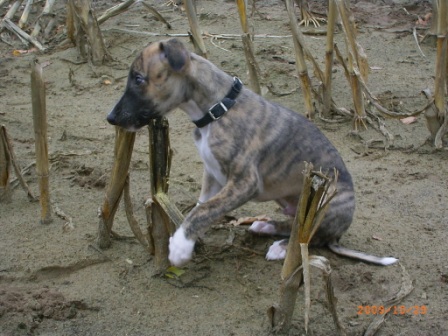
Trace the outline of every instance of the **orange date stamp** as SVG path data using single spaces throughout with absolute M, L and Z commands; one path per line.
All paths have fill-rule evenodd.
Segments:
M 388 307 L 383 306 L 379 305 L 380 306 L 372 305 L 359 305 L 357 308 L 357 315 L 383 315 L 389 313 L 396 315 L 405 315 L 409 314 L 416 315 L 423 315 L 427 314 L 428 310 L 427 305 L 416 305 L 412 306 L 396 305 Z

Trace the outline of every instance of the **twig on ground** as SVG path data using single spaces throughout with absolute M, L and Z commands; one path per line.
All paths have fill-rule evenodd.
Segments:
M 99 25 L 100 25 L 110 18 L 111 18 L 124 12 L 128 10 L 130 6 L 134 4 L 137 0 L 127 0 L 114 6 L 106 10 L 97 20 Z
M 172 29 L 171 24 L 167 22 L 165 18 L 153 7 L 146 2 L 141 0 L 127 0 L 106 10 L 98 19 L 98 24 L 100 25 L 109 19 L 122 13 L 128 10 L 132 5 L 137 4 L 142 4 L 146 9 L 152 13 L 155 17 L 166 25 L 168 29 Z
M 414 27 L 413 31 L 413 35 L 417 46 L 420 52 L 423 57 L 426 57 L 421 48 L 418 40 L 416 28 Z
M 378 314 L 375 318 L 371 323 L 364 334 L 364 336 L 371 336 L 376 335 L 377 332 L 381 327 L 384 323 L 387 315 L 392 311 L 393 311 L 392 307 L 396 305 L 400 302 L 411 293 L 414 288 L 412 284 L 412 281 L 407 271 L 404 266 L 400 264 L 402 271 L 402 280 L 401 287 L 398 293 L 396 293 L 393 297 L 386 301 L 383 305 L 385 313 L 383 314 Z
M 187 33 L 164 33 L 146 32 L 134 30 L 126 29 L 114 28 L 102 29 L 103 32 L 113 32 L 130 34 L 137 35 L 150 36 L 173 37 L 188 37 L 191 35 Z M 216 39 L 237 40 L 241 39 L 243 34 L 222 34 L 202 33 L 202 36 Z M 267 38 L 280 39 L 286 39 L 291 38 L 291 35 L 284 35 L 262 34 L 256 34 L 251 36 L 255 39 L 263 39 Z
M 10 19 L 4 18 L 3 21 L 4 26 L 19 37 L 24 44 L 28 44 L 28 42 L 32 44 L 36 47 L 41 51 L 44 51 L 45 49 L 39 41 L 25 32 L 12 22 Z
M 18 27 L 21 28 L 23 28 L 27 21 L 30 13 L 33 2 L 33 0 L 27 0 L 27 2 L 21 17 L 18 23 Z
M 131 199 L 130 192 L 129 173 L 125 181 L 124 188 L 123 199 L 125 207 L 126 216 L 131 229 L 137 239 L 144 248 L 151 254 L 151 250 L 147 241 L 133 213 L 133 208 Z
M 72 218 L 64 213 L 65 212 L 61 210 L 58 204 L 54 203 L 53 206 L 54 213 L 60 218 L 64 220 L 65 222 L 62 227 L 63 232 L 66 232 L 74 230 L 74 226 Z
M 30 189 L 28 185 L 23 177 L 23 171 L 21 171 L 16 159 L 13 149 L 11 141 L 7 133 L 5 125 L 0 125 L 0 151 L 3 147 L 2 153 L 0 153 L 0 164 L 1 182 L 4 189 L 3 197 L 5 200 L 9 200 L 10 194 L 9 186 L 11 186 L 11 191 L 14 187 L 12 185 L 14 181 L 9 182 L 9 166 L 12 165 L 14 169 L 16 177 L 23 189 L 27 194 L 29 201 L 37 201 L 37 198 L 33 194 Z M 0 199 L 2 196 L 0 194 Z
M 154 7 L 150 5 L 145 1 L 139 1 L 139 3 L 140 3 L 150 11 L 155 17 L 166 25 L 167 29 L 171 29 L 172 27 L 171 25 Z

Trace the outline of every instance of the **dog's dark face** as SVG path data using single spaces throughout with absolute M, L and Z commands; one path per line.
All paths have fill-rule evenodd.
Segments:
M 189 62 L 189 54 L 181 42 L 171 38 L 171 40 L 150 44 L 139 54 L 132 64 L 128 77 L 127 85 L 124 94 L 109 114 L 108 113 L 107 119 L 110 124 L 122 127 L 130 131 L 135 131 L 144 126 L 149 124 L 150 120 L 164 115 L 172 110 L 187 100 L 186 95 L 187 90 L 185 76 L 188 70 Z
M 128 80 L 125 92 L 121 98 L 107 117 L 108 122 L 113 125 L 116 125 L 129 130 L 134 131 L 148 124 L 151 119 L 156 117 L 158 114 L 155 104 L 151 98 L 146 98 L 145 91 L 145 78 L 131 69 L 128 78 Z

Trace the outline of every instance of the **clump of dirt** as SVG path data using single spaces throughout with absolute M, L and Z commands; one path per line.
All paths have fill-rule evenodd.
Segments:
M 64 296 L 60 292 L 46 288 L 41 288 L 33 289 L 28 286 L 19 287 L 2 284 L 0 291 L 0 318 L 2 322 L 2 329 L 11 331 L 16 334 L 20 332 L 27 333 L 33 333 L 44 319 L 50 319 L 58 321 L 62 321 L 75 318 L 79 308 L 85 309 L 85 305 L 79 301 L 67 301 Z
M 80 166 L 73 167 L 71 181 L 72 181 L 82 187 L 92 188 L 92 187 L 101 189 L 105 187 L 107 181 L 107 177 L 106 173 L 99 168 L 90 167 L 86 167 L 85 164 L 80 164 Z

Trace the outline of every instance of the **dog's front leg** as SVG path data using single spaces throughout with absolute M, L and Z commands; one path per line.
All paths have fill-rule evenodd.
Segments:
M 222 185 L 214 178 L 212 174 L 208 173 L 206 169 L 204 169 L 204 173 L 203 174 L 201 190 L 198 202 L 198 205 L 206 202 L 214 196 L 222 189 Z
M 170 251 L 169 258 L 171 262 L 175 265 L 180 265 L 190 260 L 194 248 L 195 240 L 190 240 L 186 238 L 185 231 L 184 232 L 181 225 L 181 229 L 177 230 L 173 237 L 170 238 Z M 201 190 L 198 202 L 197 201 L 196 207 L 206 202 L 218 193 L 222 188 L 222 187 L 215 178 L 204 169 Z
M 245 172 L 243 178 L 240 174 L 237 179 L 229 180 L 225 186 L 213 197 L 204 203 L 197 206 L 188 214 L 181 226 L 170 239 L 169 248 L 169 259 L 172 264 L 176 266 L 180 266 L 191 260 L 195 242 L 199 234 L 203 232 L 214 222 L 226 214 L 252 199 L 258 194 L 258 175 L 255 173 Z

